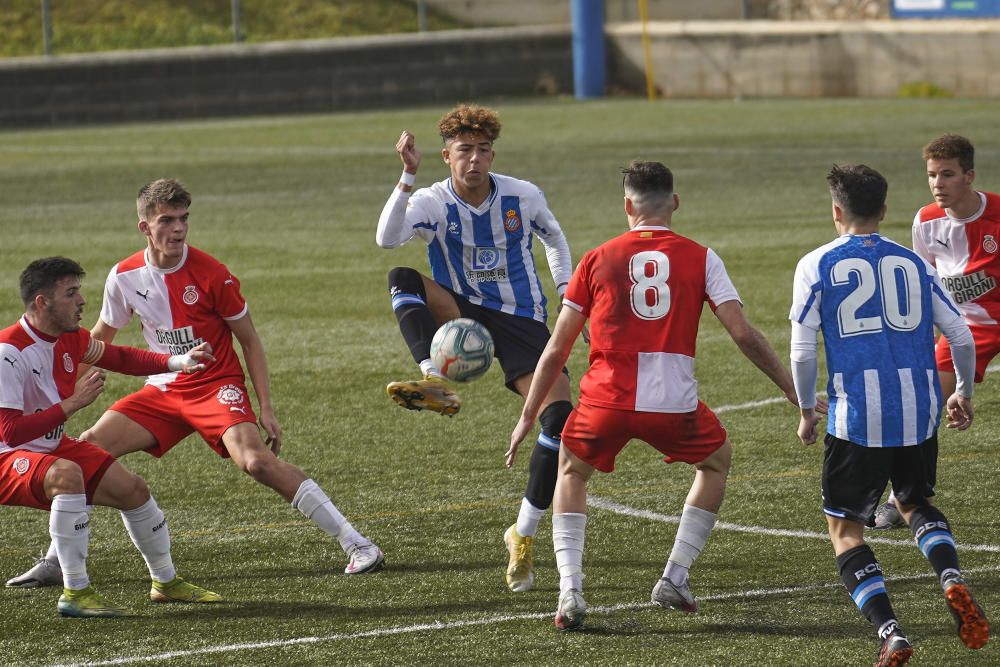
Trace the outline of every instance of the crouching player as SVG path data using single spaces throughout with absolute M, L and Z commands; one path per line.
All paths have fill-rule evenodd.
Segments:
M 134 375 L 171 371 L 185 374 L 199 372 L 214 360 L 206 343 L 175 357 L 102 343 L 78 326 L 85 301 L 80 291 L 83 269 L 76 262 L 59 256 L 33 261 L 20 276 L 20 292 L 27 311 L 19 321 L 0 333 L 0 504 L 31 507 L 50 511 L 49 532 L 62 567 L 63 592 L 58 601 L 58 612 L 67 617 L 111 617 L 124 615 L 125 610 L 104 599 L 90 584 L 86 563 L 89 541 L 89 512 L 93 503 L 119 509 L 127 531 L 146 562 L 153 583 L 149 595 L 152 601 L 217 602 L 222 597 L 179 578 L 171 558 L 169 533 L 165 518 L 142 478 L 129 471 L 105 451 L 87 441 L 66 437 L 63 425 L 72 414 L 92 403 L 104 390 L 104 373 L 92 372 L 76 387 L 80 364 L 98 364 L 109 370 Z

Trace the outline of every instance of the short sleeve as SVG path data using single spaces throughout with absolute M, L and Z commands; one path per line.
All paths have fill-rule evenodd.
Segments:
M 216 312 L 225 320 L 234 320 L 239 319 L 247 313 L 247 304 L 240 290 L 240 281 L 228 269 L 225 265 L 220 265 L 218 272 L 211 285 Z
M 100 318 L 105 323 L 117 329 L 123 329 L 131 320 L 133 311 L 122 292 L 118 279 L 118 265 L 116 264 L 111 270 L 106 280 Z
M 593 300 L 590 282 L 590 268 L 593 262 L 594 252 L 588 252 L 582 259 L 570 279 L 569 284 L 563 297 L 563 303 L 589 318 Z
M 734 300 L 742 302 L 736 289 L 729 276 L 721 259 L 713 250 L 708 248 L 706 258 L 706 294 L 713 309 L 726 302 Z
M 3 343 L 0 347 L 0 408 L 23 410 L 24 404 L 24 391 L 26 367 L 19 350 L 13 346 Z

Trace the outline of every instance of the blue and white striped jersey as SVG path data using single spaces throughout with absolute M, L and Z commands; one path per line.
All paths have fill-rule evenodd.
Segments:
M 405 242 L 415 236 L 427 242 L 432 278 L 478 305 L 545 322 L 547 301 L 542 289 L 532 253 L 532 239 L 536 234 L 546 247 L 546 256 L 560 293 L 564 291 L 573 271 L 568 245 L 556 219 L 549 209 L 543 193 L 532 183 L 491 172 L 491 195 L 477 208 L 473 208 L 456 194 L 449 178 L 416 191 L 409 197 L 398 242 Z
M 832 436 L 864 446 L 881 447 L 916 445 L 932 437 L 939 425 L 942 400 L 934 356 L 934 327 L 951 330 L 962 318 L 931 265 L 907 248 L 877 234 L 859 236 L 845 235 L 807 254 L 799 262 L 795 273 L 790 320 L 823 333 L 828 374 L 829 413 L 827 430 Z

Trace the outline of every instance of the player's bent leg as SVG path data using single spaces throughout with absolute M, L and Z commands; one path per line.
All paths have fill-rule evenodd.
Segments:
M 553 501 L 552 536 L 557 566 L 560 576 L 560 598 L 554 625 L 563 630 L 575 629 L 582 626 L 586 607 L 582 596 L 583 586 L 582 564 L 587 520 L 586 507 L 587 483 L 593 472 L 594 468 L 574 455 L 567 447 L 563 447 L 560 456 L 560 469 Z
M 362 574 L 378 571 L 384 564 L 384 554 L 372 541 L 357 531 L 340 512 L 323 490 L 300 469 L 278 458 L 264 442 L 255 424 L 244 422 L 230 427 L 222 436 L 223 443 L 235 464 L 242 470 L 259 482 L 273 489 L 295 508 L 330 536 L 338 540 L 349 561 L 344 574 Z
M 430 348 L 432 337 L 441 323 L 460 316 L 460 311 L 452 296 L 433 280 L 408 267 L 396 267 L 389 272 L 388 281 L 393 310 L 403 337 L 415 361 L 420 367 L 424 377 L 420 380 L 391 382 L 386 386 L 387 395 L 395 402 L 406 409 L 417 410 L 429 410 L 450 417 L 459 411 L 461 404 L 457 394 L 430 361 Z
M 94 444 L 118 458 L 130 453 L 147 449 L 157 444 L 154 435 L 144 427 L 123 414 L 109 409 L 100 417 L 96 423 L 81 435 L 80 439 Z

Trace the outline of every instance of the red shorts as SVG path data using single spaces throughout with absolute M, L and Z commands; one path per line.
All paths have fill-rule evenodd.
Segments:
M 727 434 L 717 417 L 705 404 L 699 401 L 696 411 L 688 413 L 671 413 L 639 412 L 590 406 L 582 403 L 573 409 L 562 432 L 562 444 L 580 459 L 602 472 L 613 472 L 615 458 L 632 438 L 643 440 L 665 455 L 664 462 L 698 463 L 710 456 L 726 442 Z
M 257 418 L 250 403 L 245 385 L 241 382 L 224 379 L 213 383 L 180 388 L 170 387 L 165 391 L 148 384 L 138 391 L 117 401 L 108 409 L 122 414 L 152 433 L 158 443 L 144 451 L 158 458 L 162 456 L 183 439 L 195 431 L 221 456 L 228 458 L 229 454 L 222 443 L 222 436 L 231 426 L 246 422 L 256 424 Z
M 974 340 L 976 352 L 976 366 L 974 382 L 979 383 L 983 381 L 986 368 L 993 359 L 1000 351 L 1000 326 L 969 326 Z M 944 336 L 939 336 L 935 351 L 938 370 L 953 373 L 955 372 L 949 343 Z
M 51 509 L 51 499 L 47 498 L 44 491 L 44 477 L 51 466 L 59 459 L 65 459 L 78 464 L 83 473 L 87 504 L 92 503 L 94 492 L 108 469 L 115 461 L 113 456 L 91 443 L 64 436 L 59 445 L 50 453 L 40 453 L 24 450 L 15 450 L 0 454 L 0 505 L 23 506 L 46 510 Z

